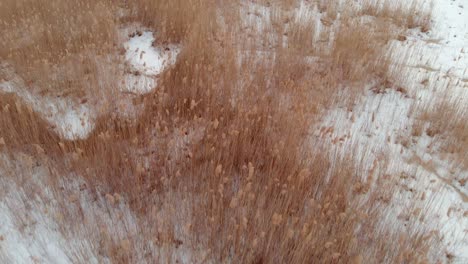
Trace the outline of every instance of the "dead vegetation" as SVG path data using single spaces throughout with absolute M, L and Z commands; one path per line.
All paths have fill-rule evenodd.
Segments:
M 199 20 L 208 17 L 214 18 L 212 12 L 216 2 L 212 0 L 192 0 L 188 1 L 182 0 L 167 1 L 161 0 L 136 0 L 128 4 L 134 15 L 136 20 L 141 21 L 148 26 L 157 28 L 159 36 L 162 42 L 181 42 L 193 31 L 197 31 L 195 28 L 199 22 Z
M 362 14 L 365 14 L 390 20 L 401 27 L 405 27 L 409 29 L 419 28 L 422 32 L 426 32 L 430 30 L 433 5 L 432 0 L 419 0 L 403 1 L 399 0 L 395 1 L 381 0 L 374 0 L 372 1 L 361 1 L 363 6 L 362 10 Z
M 116 69 L 104 66 L 115 64 L 114 60 L 108 57 L 117 47 L 117 39 L 115 21 L 115 10 L 108 0 L 91 1 L 85 0 L 73 1 L 51 0 L 53 1 L 10 0 L 2 2 L 0 21 L 0 33 L 3 37 L 0 41 L 0 58 L 5 62 L 12 65 L 16 73 L 23 78 L 29 90 L 37 93 L 56 96 L 68 96 L 72 95 L 80 97 L 98 92 L 115 84 L 112 83 L 102 83 L 105 75 L 117 74 Z
M 426 135 L 432 138 L 431 149 L 437 150 L 441 155 L 442 158 L 451 160 L 455 169 L 468 170 L 468 165 L 465 151 L 468 146 L 468 128 L 465 118 L 468 114 L 465 107 L 463 107 L 463 102 L 447 96 L 441 96 L 435 100 L 431 107 L 423 106 L 416 107 L 415 112 L 417 116 L 416 122 L 413 127 L 413 136 L 420 137 Z M 463 179 L 458 179 L 463 182 Z
M 274 263 L 366 263 L 427 262 L 429 249 L 440 246 L 426 230 L 415 228 L 411 236 L 391 230 L 382 231 L 379 221 L 385 215 L 392 189 L 383 184 L 372 188 L 349 188 L 359 185 L 359 172 L 350 160 L 336 161 L 329 158 L 327 146 L 319 141 L 312 147 L 306 143 L 309 130 L 327 107 L 348 97 L 359 96 L 366 82 L 373 78 L 384 81 L 388 64 L 385 46 L 403 31 L 402 27 L 427 26 L 427 19 L 411 14 L 418 7 L 413 3 L 408 12 L 392 8 L 389 1 L 367 2 L 364 13 L 374 15 L 376 20 L 355 19 L 344 13 L 339 22 L 337 13 L 347 6 L 333 1 L 316 1 L 324 11 L 332 14 L 320 31 L 310 24 L 294 20 L 287 11 L 298 5 L 296 1 L 286 1 L 282 7 L 275 1 L 268 1 L 270 7 L 277 8 L 276 24 L 258 36 L 259 43 L 272 43 L 261 48 L 269 54 L 261 57 L 255 38 L 249 40 L 245 29 L 240 28 L 239 4 L 208 0 L 178 1 L 137 0 L 121 4 L 132 11 L 130 20 L 138 20 L 155 29 L 161 42 L 179 42 L 185 45 L 175 65 L 160 76 L 158 89 L 140 98 L 145 105 L 144 113 L 134 123 L 111 116 L 101 116 L 93 133 L 85 140 L 65 141 L 56 136 L 41 119 L 15 98 L 2 95 L 0 143 L 12 152 L 19 151 L 39 156 L 37 146 L 53 160 L 51 174 L 58 179 L 65 170 L 81 175 L 96 196 L 105 196 L 111 207 L 118 201 L 126 201 L 137 217 L 139 235 L 119 239 L 103 230 L 98 241 L 92 241 L 100 258 L 107 258 L 113 263 L 133 263 L 144 260 L 151 262 L 173 262 L 176 249 L 183 246 L 191 252 L 203 252 L 193 256 L 193 262 Z M 48 74 L 33 75 L 27 70 L 48 69 L 49 62 L 59 66 L 68 60 L 75 62 L 116 49 L 113 10 L 106 1 L 55 2 L 6 1 L 4 10 L 25 10 L 21 4 L 31 6 L 31 13 L 13 12 L 2 17 L 2 31 L 13 32 L 11 26 L 17 24 L 29 32 L 33 43 L 0 51 L 3 58 L 12 64 L 26 81 L 49 83 Z M 73 225 L 73 232 L 63 231 L 67 236 L 86 228 L 84 210 L 61 202 L 64 213 L 62 221 Z M 75 76 L 81 80 L 85 71 L 96 75 L 96 70 L 76 66 L 64 78 Z M 1 39 L 7 48 L 20 41 L 17 37 Z M 315 40 L 316 35 L 329 38 L 326 43 Z M 143 241 L 159 249 L 141 248 Z M 72 259 L 87 259 L 78 253 Z M 378 199 L 383 192 L 389 195 L 386 199 Z M 80 15 L 70 14 L 71 10 L 80 10 Z M 51 185 L 60 193 L 56 180 Z M 89 89 L 95 89 L 96 83 L 90 82 Z M 223 9 L 223 4 L 229 5 L 230 9 Z M 85 67 L 94 63 L 84 62 Z

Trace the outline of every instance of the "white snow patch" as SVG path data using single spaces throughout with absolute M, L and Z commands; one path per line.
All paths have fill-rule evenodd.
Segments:
M 20 87 L 24 87 L 21 80 L 17 79 L 15 83 L 9 82 L 0 82 L 0 92 L 14 93 L 22 99 L 36 112 L 37 112 L 54 127 L 54 129 L 62 138 L 69 140 L 81 139 L 86 138 L 93 129 L 95 116 L 92 110 L 84 104 L 77 104 L 67 98 L 55 98 L 44 96 L 36 95 L 23 88 L 17 88 Z
M 126 73 L 125 86 L 121 88 L 125 91 L 140 94 L 144 94 L 154 89 L 157 84 L 157 78 L 163 71 L 176 62 L 176 58 L 180 51 L 180 46 L 172 44 L 165 46 L 153 46 L 155 39 L 152 31 L 145 31 L 132 37 L 124 45 L 126 52 L 125 57 L 130 66 L 131 73 L 127 74 Z

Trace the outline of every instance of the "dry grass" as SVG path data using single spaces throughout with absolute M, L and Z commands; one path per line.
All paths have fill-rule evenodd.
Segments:
M 194 28 L 198 22 L 199 19 L 209 17 L 215 20 L 212 13 L 211 15 L 210 13 L 216 2 L 212 0 L 189 0 L 191 1 L 181 0 L 168 1 L 160 0 L 138 0 L 129 2 L 129 6 L 133 11 L 136 20 L 141 21 L 148 26 L 155 27 L 158 31 L 158 38 L 163 42 L 180 42 L 185 39 Z
M 397 33 L 388 28 L 389 25 L 381 21 L 375 21 L 362 23 L 351 21 L 342 25 L 336 37 L 332 51 L 333 67 L 338 69 L 342 75 L 342 79 L 354 82 L 358 82 L 362 83 L 370 78 L 376 78 L 374 76 L 385 77 L 389 63 L 385 58 L 385 48 L 387 44 Z
M 29 146 L 33 144 L 46 144 L 49 146 L 53 147 L 53 142 L 58 142 L 59 137 L 52 132 L 49 125 L 37 114 L 32 110 L 30 106 L 24 104 L 20 99 L 15 96 L 7 94 L 2 94 L 0 97 L 0 104 L 2 108 L 0 111 L 0 126 L 2 129 L 0 132 L 0 141 L 4 142 L 4 146 L 15 148 Z
M 108 0 L 91 1 L 85 0 L 73 1 L 51 0 L 53 1 L 13 0 L 2 2 L 0 21 L 0 34 L 2 35 L 0 53 L 1 59 L 12 65 L 17 73 L 23 78 L 29 90 L 48 95 L 66 96 L 72 94 L 83 96 L 98 91 L 102 87 L 114 85 L 110 83 L 103 84 L 100 75 L 115 73 L 115 69 L 106 69 L 103 65 L 107 62 L 116 63 L 105 57 L 115 51 L 117 46 L 116 28 L 114 14 L 115 10 Z
M 386 212 L 387 203 L 375 198 L 384 193 L 393 193 L 386 185 L 378 185 L 362 203 L 364 194 L 349 187 L 356 184 L 358 171 L 349 160 L 337 161 L 329 159 L 327 146 L 317 141 L 315 147 L 306 144 L 309 129 L 345 88 L 359 95 L 365 82 L 372 78 L 384 78 L 386 69 L 385 46 L 397 31 L 390 30 L 384 20 L 368 23 L 344 18 L 327 53 L 311 44 L 315 27 L 305 24 L 280 25 L 286 21 L 283 16 L 269 34 L 289 36 L 288 45 L 278 44 L 268 50 L 273 56 L 259 57 L 256 43 L 242 43 L 245 36 L 239 28 L 239 6 L 234 2 L 227 11 L 217 1 L 159 1 L 140 0 L 128 2 L 133 18 L 155 28 L 161 42 L 181 42 L 185 45 L 175 65 L 160 76 L 158 90 L 141 98 L 147 108 L 135 123 L 107 116 L 101 117 L 95 130 L 87 139 L 66 142 L 59 139 L 36 114 L 13 108 L 15 100 L 2 95 L 2 102 L 13 106 L 0 114 L 1 136 L 10 151 L 26 151 L 37 156 L 37 149 L 23 148 L 38 143 L 54 162 L 46 163 L 59 169 L 50 170 L 55 178 L 67 170 L 81 175 L 96 196 L 107 194 L 107 200 L 123 199 L 128 202 L 137 219 L 140 235 L 121 240 L 103 232 L 99 241 L 91 241 L 100 257 L 106 257 L 113 263 L 134 263 L 140 260 L 138 253 L 145 252 L 145 260 L 152 262 L 172 262 L 175 250 L 181 245 L 196 253 L 201 248 L 210 250 L 194 257 L 196 263 L 214 262 L 255 263 L 323 263 L 362 262 L 387 263 L 424 261 L 433 242 L 419 231 L 412 238 L 398 232 L 380 231 L 379 221 Z M 55 26 L 57 33 L 38 38 L 37 50 L 27 45 L 16 51 L 7 50 L 2 53 L 18 69 L 38 68 L 45 58 L 59 65 L 65 60 L 74 58 L 67 50 L 75 56 L 89 52 L 109 52 L 114 46 L 112 10 L 103 9 L 105 2 L 65 2 L 56 0 L 57 8 L 49 2 L 31 5 L 43 27 Z M 78 230 L 87 228 L 76 219 L 86 218 L 80 210 L 63 203 L 64 221 Z M 10 25 L 21 22 L 32 25 L 22 12 L 1 18 Z M 88 16 L 103 18 L 97 29 L 92 22 L 79 26 Z M 69 6 L 84 10 L 83 17 L 71 15 Z M 141 248 L 142 242 L 157 246 L 158 252 Z M 40 16 L 52 11 L 56 15 L 51 22 Z M 303 55 L 317 58 L 318 63 L 310 64 Z M 294 1 L 287 1 L 285 9 L 294 7 Z M 77 30 L 77 37 L 70 37 L 67 32 Z M 217 14 L 223 14 L 224 22 L 217 21 Z M 34 61 L 24 58 L 31 51 Z M 19 39 L 8 38 L 10 45 Z M 9 9 L 17 2 L 8 1 Z M 70 237 L 74 232 L 63 230 Z M 338 10 L 335 5 L 325 9 Z M 72 256 L 78 260 L 86 256 Z M 80 77 L 82 71 L 73 71 Z
M 391 1 L 385 0 L 374 0 L 372 1 L 363 1 L 363 14 L 389 19 L 399 26 L 409 28 L 409 29 L 418 28 L 424 33 L 430 30 L 433 5 L 432 0 Z
M 416 110 L 417 117 L 417 121 L 413 128 L 413 135 L 416 136 L 428 135 L 429 137 L 433 138 L 432 145 L 439 149 L 443 156 L 448 155 L 453 162 L 455 162 L 455 167 L 464 170 L 468 170 L 468 163 L 466 157 L 466 150 L 468 146 L 468 127 L 465 118 L 468 113 L 462 103 L 455 99 L 451 99 L 446 97 L 439 97 L 431 108 L 423 106 Z

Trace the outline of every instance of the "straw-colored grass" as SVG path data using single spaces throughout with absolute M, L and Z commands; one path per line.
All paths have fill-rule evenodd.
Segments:
M 433 240 L 420 230 L 410 237 L 390 231 L 381 231 L 378 220 L 387 213 L 385 203 L 376 198 L 383 193 L 391 195 L 392 188 L 378 184 L 364 203 L 361 199 L 365 193 L 349 186 L 357 186 L 359 173 L 350 158 L 344 161 L 331 161 L 327 146 L 319 141 L 310 147 L 308 133 L 323 112 L 343 96 L 343 91 L 359 97 L 365 83 L 371 79 L 384 80 L 388 64 L 385 46 L 401 30 L 400 25 L 389 26 L 387 18 L 404 15 L 404 22 L 420 24 L 419 19 L 408 20 L 412 15 L 368 8 L 364 11 L 377 17 L 374 24 L 344 16 L 337 27 L 324 27 L 323 32 L 337 30 L 330 46 L 314 43 L 315 27 L 310 24 L 275 25 L 258 37 L 259 42 L 268 34 L 289 37 L 286 45 L 279 41 L 267 49 L 268 57 L 259 55 L 258 44 L 243 40 L 248 38 L 240 28 L 239 3 L 207 0 L 139 0 L 125 2 L 120 5 L 131 10 L 130 20 L 140 21 L 155 30 L 159 41 L 183 43 L 183 48 L 175 65 L 160 75 L 157 90 L 138 99 L 146 105 L 143 114 L 133 123 L 109 115 L 100 117 L 93 133 L 84 140 L 65 141 L 56 136 L 40 118 L 14 97 L 1 95 L 0 134 L 2 148 L 13 151 L 23 151 L 39 157 L 38 148 L 44 155 L 56 180 L 64 172 L 71 172 L 84 178 L 87 186 L 96 196 L 106 195 L 108 201 L 125 200 L 136 215 L 140 235 L 118 240 L 103 231 L 99 240 L 91 241 L 96 253 L 114 263 L 137 263 L 144 251 L 144 260 L 153 263 L 171 262 L 175 249 L 182 245 L 193 252 L 210 249 L 194 257 L 196 263 L 388 263 L 425 261 Z M 10 1 L 2 2 L 1 33 L 12 35 L 2 39 L 1 57 L 13 65 L 20 76 L 42 87 L 48 82 L 57 90 L 60 86 L 49 78 L 52 66 L 67 66 L 60 81 L 80 80 L 65 87 L 79 90 L 87 75 L 97 74 L 91 57 L 111 53 L 118 45 L 114 32 L 116 19 L 112 3 L 104 1 Z M 77 220 L 85 217 L 79 210 L 64 203 L 59 204 L 64 212 L 63 225 L 70 224 L 70 230 L 62 230 L 67 237 L 93 223 L 83 223 Z M 271 7 L 285 10 L 294 8 L 296 1 L 286 1 L 283 6 L 272 0 Z M 324 10 L 340 10 L 336 3 L 319 1 Z M 139 247 L 142 243 L 158 247 L 157 251 Z M 78 254 L 71 257 L 80 260 L 87 258 Z M 62 191 L 52 179 L 58 195 Z M 89 89 L 96 89 L 94 81 Z M 27 39 L 20 38 L 25 31 Z

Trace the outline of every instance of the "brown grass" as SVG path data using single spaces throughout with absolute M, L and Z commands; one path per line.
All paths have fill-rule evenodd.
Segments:
M 409 29 L 418 28 L 423 32 L 429 31 L 431 24 L 432 10 L 433 4 L 432 0 L 418 0 L 404 1 L 375 0 L 371 1 L 363 1 L 363 14 L 389 19 L 399 26 L 409 28 Z
M 215 18 L 211 12 L 216 2 L 212 0 L 189 0 L 191 1 L 181 0 L 168 1 L 160 0 L 138 0 L 129 2 L 129 7 L 133 10 L 136 20 L 141 21 L 148 26 L 153 27 L 158 30 L 158 36 L 162 42 L 181 42 L 194 28 L 198 22 L 199 19 L 209 17 L 214 20 Z
M 116 50 L 117 44 L 114 9 L 108 0 L 88 1 L 89 0 L 70 1 L 54 0 L 50 1 L 20 0 L 2 1 L 0 20 L 0 33 L 3 37 L 0 41 L 0 58 L 13 66 L 15 70 L 24 80 L 29 90 L 48 95 L 66 96 L 72 94 L 83 96 L 98 91 L 106 86 L 113 85 L 108 83 L 102 84 L 101 75 L 114 74 L 114 69 L 109 70 L 102 66 L 107 62 L 116 63 L 105 56 Z
M 432 145 L 439 149 L 439 152 L 444 155 L 450 155 L 452 160 L 456 163 L 455 167 L 464 170 L 468 170 L 468 163 L 466 157 L 466 150 L 468 146 L 468 127 L 465 118 L 468 113 L 467 112 L 462 103 L 454 98 L 440 97 L 436 101 L 431 108 L 423 106 L 416 110 L 417 117 L 417 121 L 413 129 L 413 134 L 416 136 L 427 135 L 433 139 Z
M 232 3 L 226 11 L 217 1 L 160 1 L 139 0 L 127 3 L 132 11 L 132 17 L 155 29 L 162 42 L 181 42 L 185 46 L 175 65 L 160 76 L 158 89 L 139 99 L 146 104 L 144 112 L 135 123 L 109 116 L 101 116 L 94 131 L 86 140 L 64 141 L 58 138 L 36 114 L 13 108 L 14 100 L 2 95 L 2 103 L 13 105 L 11 109 L 0 114 L 1 136 L 10 151 L 25 151 L 38 156 L 36 152 L 23 147 L 39 144 L 52 161 L 48 163 L 54 178 L 59 178 L 62 172 L 72 172 L 82 176 L 87 186 L 97 197 L 105 195 L 110 202 L 121 196 L 137 216 L 139 236 L 117 239 L 103 230 L 98 241 L 91 241 L 100 257 L 107 257 L 113 263 L 134 263 L 140 260 L 138 253 L 145 251 L 145 260 L 152 262 L 173 262 L 174 250 L 180 246 L 194 252 L 210 249 L 195 256 L 195 263 L 215 262 L 252 263 L 367 263 L 413 262 L 425 260 L 430 246 L 437 244 L 421 230 L 410 237 L 396 231 L 381 231 L 380 220 L 387 212 L 387 204 L 377 199 L 382 192 L 392 196 L 392 189 L 383 184 L 370 191 L 368 200 L 362 198 L 367 194 L 350 187 L 358 184 L 357 170 L 350 158 L 340 161 L 330 159 L 327 146 L 321 142 L 308 143 L 308 132 L 326 108 L 331 106 L 345 88 L 359 96 L 363 84 L 372 78 L 384 78 L 386 69 L 385 45 L 395 34 L 383 20 L 367 24 L 346 18 L 342 21 L 332 46 L 325 53 L 311 45 L 314 27 L 307 24 L 280 25 L 264 34 L 289 35 L 289 45 L 278 44 L 269 49 L 270 55 L 265 58 L 258 56 L 258 44 L 242 42 L 246 37 L 239 28 L 238 5 Z M 89 52 L 106 52 L 113 48 L 113 16 L 102 8 L 105 2 L 94 4 L 85 2 L 71 3 L 55 0 L 57 7 L 53 20 L 42 24 L 57 27 L 57 35 L 46 35 L 38 40 L 38 51 L 33 53 L 35 63 L 23 58 L 35 46 L 25 46 L 19 50 L 2 53 L 19 69 L 38 68 L 44 58 L 58 64 L 74 56 L 63 53 L 65 46 L 75 56 Z M 70 230 L 62 230 L 68 236 L 87 226 L 78 220 L 86 218 L 82 212 L 64 202 L 60 205 L 64 212 L 64 222 L 71 225 Z M 99 17 L 103 28 L 95 28 L 92 23 L 77 26 L 83 21 L 66 9 L 73 6 L 87 10 L 82 17 Z M 52 4 L 32 5 L 34 12 L 44 15 L 50 12 Z M 10 24 L 23 20 L 26 15 L 21 13 L 1 17 Z M 157 245 L 158 252 L 141 248 L 142 242 Z M 70 39 L 66 33 L 75 28 L 79 37 Z M 218 11 L 226 18 L 224 24 L 215 19 Z M 317 58 L 317 64 L 310 64 L 303 55 Z M 294 6 L 294 1 L 287 1 L 285 9 Z M 59 196 L 63 191 L 51 182 Z M 12 44 L 19 39 L 7 38 Z M 10 9 L 16 4 L 9 0 Z M 78 260 L 86 256 L 72 256 Z M 73 71 L 80 77 L 82 71 Z
M 5 146 L 15 148 L 29 146 L 33 144 L 45 144 L 52 147 L 53 143 L 58 141 L 60 138 L 51 131 L 50 126 L 37 114 L 32 110 L 30 106 L 26 105 L 16 96 L 9 94 L 2 94 L 0 97 L 0 105 L 3 107 L 0 110 L 0 126 L 2 129 L 0 132 L 0 137 Z

